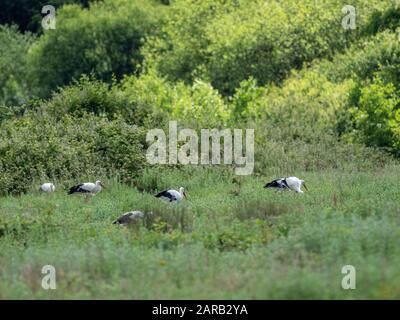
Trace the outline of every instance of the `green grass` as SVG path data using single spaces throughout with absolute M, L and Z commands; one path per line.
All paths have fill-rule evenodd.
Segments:
M 400 167 L 395 165 L 369 172 L 333 171 L 295 173 L 307 181 L 310 192 L 301 194 L 263 189 L 263 184 L 276 176 L 263 176 L 235 177 L 230 170 L 191 168 L 156 170 L 148 170 L 137 183 L 140 190 L 114 181 L 107 181 L 108 188 L 95 197 L 86 205 L 80 196 L 67 196 L 61 185 L 54 194 L 39 194 L 32 189 L 31 193 L 17 197 L 3 197 L 0 201 L 0 299 L 38 298 L 43 299 L 99 298 L 120 299 L 327 299 L 400 298 L 400 190 L 398 186 Z M 185 186 L 190 197 L 179 205 L 167 205 L 152 196 L 155 189 Z M 112 221 L 122 213 L 134 209 L 154 212 L 144 219 L 138 228 L 127 228 L 113 225 Z M 57 290 L 45 290 L 41 288 L 41 268 L 49 263 L 57 269 Z M 341 268 L 348 264 L 355 266 L 357 273 L 357 290 L 343 290 Z

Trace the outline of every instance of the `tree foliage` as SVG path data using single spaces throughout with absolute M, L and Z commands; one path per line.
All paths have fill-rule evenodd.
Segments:
M 136 72 L 142 60 L 140 49 L 146 35 L 156 30 L 156 23 L 160 18 L 161 13 L 151 2 L 141 1 L 114 0 L 103 2 L 97 2 L 91 5 L 90 10 L 84 9 L 76 5 L 63 6 L 57 13 L 57 26 L 55 30 L 48 30 L 39 39 L 32 48 L 29 57 L 32 68 L 31 75 L 39 96 L 48 96 L 50 92 L 60 86 L 68 84 L 74 79 L 79 79 L 82 74 L 91 74 L 103 81 L 110 82 L 114 75 L 118 80 L 125 74 Z
M 61 179 L 66 181 L 83 177 L 101 176 L 105 177 L 110 175 L 119 176 L 122 181 L 128 182 L 139 174 L 145 163 L 144 149 L 145 145 L 145 135 L 143 130 L 133 125 L 128 124 L 120 118 L 109 120 L 103 116 L 94 116 L 87 113 L 78 118 L 67 114 L 57 121 L 47 114 L 42 112 L 31 112 L 22 118 L 7 121 L 2 124 L 0 131 L 0 169 L 2 173 L 0 179 L 0 193 L 19 193 L 28 191 L 33 181 L 54 180 Z
M 30 45 L 34 42 L 34 38 L 30 33 L 24 34 L 19 33 L 16 26 L 0 26 L 0 105 L 10 106 L 23 104 L 29 96 L 30 92 L 28 82 L 26 76 L 26 71 L 28 67 L 27 59 L 27 55 Z
M 288 0 L 280 1 L 260 1 L 240 0 L 218 1 L 194 1 L 176 0 L 169 20 L 163 29 L 163 36 L 153 38 L 147 45 L 144 50 L 148 64 L 173 80 L 180 79 L 190 82 L 199 77 L 211 82 L 213 86 L 225 94 L 232 94 L 242 81 L 253 76 L 260 84 L 279 83 L 289 75 L 292 68 L 300 69 L 304 64 L 317 58 L 330 57 L 335 53 L 344 49 L 357 38 L 358 32 L 350 32 L 342 27 L 343 1 L 317 1 L 311 0 L 296 2 Z M 357 9 L 357 25 L 359 29 L 366 24 L 371 13 L 383 11 L 384 5 L 377 1 L 370 1 L 367 6 L 364 1 L 355 1 L 354 5 Z
M 354 126 L 356 136 L 363 142 L 370 146 L 384 148 L 400 156 L 400 95 L 398 89 L 390 82 L 386 83 L 379 77 L 375 77 L 372 82 L 365 86 L 357 88 L 357 97 L 355 105 L 349 109 Z

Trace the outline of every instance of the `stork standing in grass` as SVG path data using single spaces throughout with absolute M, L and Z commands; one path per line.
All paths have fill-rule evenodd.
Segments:
M 42 192 L 51 193 L 55 191 L 55 187 L 53 183 L 45 183 L 41 185 L 39 190 Z
M 87 197 L 85 197 L 85 202 L 89 202 L 89 196 L 93 196 L 100 192 L 104 186 L 100 180 L 97 180 L 95 183 L 89 182 L 84 183 L 71 187 L 68 193 L 69 195 L 74 194 L 83 194 Z
M 171 203 L 179 203 L 186 195 L 185 191 L 183 187 L 180 187 L 179 191 L 171 189 L 162 191 L 155 195 L 155 197 L 160 198 L 165 201 Z
M 268 183 L 263 187 L 266 188 L 274 188 L 278 190 L 291 190 L 296 192 L 297 193 L 303 193 L 302 189 L 301 191 L 301 186 L 304 186 L 305 190 L 309 191 L 308 190 L 305 184 L 305 181 L 300 179 L 296 177 L 289 177 L 285 178 L 282 178 L 274 180 Z

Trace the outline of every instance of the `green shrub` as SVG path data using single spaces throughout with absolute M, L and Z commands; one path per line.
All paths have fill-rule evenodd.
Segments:
M 392 32 L 386 31 L 371 38 L 357 42 L 342 54 L 337 54 L 333 60 L 324 60 L 313 65 L 312 69 L 316 72 L 320 73 L 327 77 L 330 81 L 337 83 L 350 78 L 355 80 L 360 79 L 372 79 L 377 71 L 386 73 L 386 77 L 391 77 L 395 82 L 400 82 L 399 65 L 400 48 L 398 38 L 398 34 Z
M 356 137 L 369 146 L 384 148 L 400 156 L 400 95 L 398 89 L 391 83 L 386 83 L 380 78 L 376 76 L 372 82 L 364 86 L 356 88 L 355 97 L 355 105 L 349 109 L 350 114 L 354 127 Z
M 321 75 L 314 71 L 298 73 L 294 71 L 291 76 L 283 82 L 282 86 L 271 86 L 264 90 L 251 87 L 246 91 L 238 90 L 233 99 L 235 105 L 241 100 L 247 100 L 246 104 L 242 103 L 241 112 L 247 114 L 248 118 L 261 119 L 265 122 L 273 123 L 277 126 L 295 127 L 300 126 L 305 130 L 312 130 L 317 127 L 320 128 L 333 128 L 333 124 L 336 116 L 336 112 L 346 106 L 351 90 L 354 86 L 354 82 L 350 80 L 337 83 L 330 82 L 324 75 Z M 248 91 L 252 92 L 252 99 L 247 99 Z
M 252 77 L 258 80 L 261 85 L 271 82 L 279 83 L 289 75 L 291 69 L 295 68 L 300 69 L 305 62 L 309 62 L 316 58 L 331 57 L 356 39 L 358 31 L 347 32 L 340 23 L 344 15 L 341 10 L 344 5 L 343 1 L 319 1 L 309 0 L 295 3 L 289 0 L 268 2 L 243 0 L 217 1 L 194 1 L 176 0 L 171 7 L 172 11 L 168 22 L 162 29 L 162 36 L 152 38 L 143 49 L 149 66 L 155 68 L 170 79 L 191 82 L 197 78 L 206 79 L 223 94 L 232 94 L 242 81 Z M 382 11 L 386 6 L 379 1 L 370 1 L 367 5 L 363 0 L 351 3 L 357 8 L 357 27 L 362 29 L 373 12 Z
M 219 93 L 210 84 L 200 81 L 196 81 L 191 87 L 181 82 L 175 83 L 170 83 L 165 80 L 154 73 L 150 73 L 138 77 L 127 77 L 121 85 L 123 93 L 131 106 L 131 110 L 135 110 L 133 117 L 147 124 L 147 126 L 153 126 L 161 127 L 169 119 L 178 121 L 180 125 L 184 125 L 193 128 L 219 127 L 228 121 L 230 116 L 230 111 L 229 107 Z
M 118 89 L 117 86 L 111 86 L 101 81 L 90 78 L 86 76 L 82 76 L 79 80 L 74 82 L 71 86 L 64 87 L 54 94 L 50 100 L 42 105 L 44 111 L 57 118 L 62 118 L 66 113 L 78 117 L 85 113 L 90 113 L 96 115 L 105 114 L 110 119 L 119 114 L 127 117 L 131 110 L 129 108 L 130 106 L 127 101 Z
M 400 9 L 394 0 L 391 4 L 386 10 L 382 11 L 377 11 L 372 14 L 368 22 L 365 27 L 365 33 L 372 35 L 383 31 L 388 29 L 394 31 L 400 26 Z
M 47 179 L 61 179 L 65 180 L 86 177 L 103 177 L 114 174 L 124 181 L 137 176 L 145 163 L 145 158 L 143 150 L 145 135 L 140 128 L 126 124 L 122 119 L 108 120 L 103 116 L 84 114 L 79 118 L 73 117 L 67 114 L 58 121 L 43 112 L 31 112 L 21 118 L 5 121 L 0 128 L 0 169 L 2 173 L 0 180 L 0 193 L 17 193 L 26 192 L 35 181 Z
M 241 82 L 239 86 L 235 91 L 235 93 L 232 98 L 231 103 L 232 120 L 237 121 L 243 119 L 250 118 L 256 114 L 259 109 L 259 103 L 265 92 L 265 88 L 257 86 L 257 81 L 253 78 L 249 79 Z
M 30 62 L 32 66 L 31 75 L 40 96 L 48 96 L 51 91 L 62 85 L 70 83 L 72 79 L 77 79 L 83 74 L 93 73 L 97 78 L 106 81 L 111 81 L 114 74 L 117 78 L 135 71 L 142 60 L 139 49 L 145 36 L 155 30 L 156 23 L 162 14 L 159 10 L 164 6 L 155 7 L 152 2 L 148 2 L 141 0 L 132 1 L 120 0 L 114 0 L 103 2 L 94 2 L 89 9 L 83 9 L 77 5 L 66 5 L 57 11 L 57 28 L 53 30 L 48 30 L 40 37 L 30 53 Z
M 30 33 L 23 34 L 19 33 L 16 26 L 0 26 L 0 98 L 0 106 L 4 105 L 8 106 L 22 104 L 29 98 L 29 86 L 26 79 L 27 59 L 27 55 L 29 48 L 34 40 L 34 38 Z
M 259 220 L 254 224 L 248 223 L 243 223 L 236 219 L 235 219 L 228 224 L 222 225 L 215 229 L 211 228 L 202 234 L 200 237 L 206 247 L 212 249 L 218 249 L 222 251 L 231 250 L 245 250 L 255 245 L 262 245 L 268 243 L 272 238 L 272 234 L 266 222 Z
M 329 81 L 325 76 L 318 73 L 313 69 L 306 72 L 293 72 L 290 78 L 286 79 L 281 86 L 271 86 L 267 88 L 257 87 L 254 81 L 244 82 L 234 95 L 231 107 L 234 113 L 243 115 L 241 127 L 246 128 L 251 127 L 255 128 L 255 172 L 264 174 L 271 172 L 285 172 L 289 174 L 296 171 L 323 170 L 334 168 L 356 167 L 358 169 L 369 169 L 386 163 L 386 156 L 362 145 L 361 141 L 353 141 L 350 145 L 346 139 L 339 140 L 338 128 L 343 120 L 343 110 L 348 110 L 352 93 L 357 83 L 351 79 L 337 83 Z M 239 122 L 234 122 L 237 127 Z

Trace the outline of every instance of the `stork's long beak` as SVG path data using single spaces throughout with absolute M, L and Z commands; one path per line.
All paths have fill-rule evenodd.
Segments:
M 105 190 L 106 188 L 103 183 L 100 183 L 101 187 L 102 186 Z
M 303 183 L 303 185 L 306 191 L 309 191 L 308 188 L 307 188 L 305 183 Z
M 184 197 L 187 198 L 186 192 L 183 192 Z

